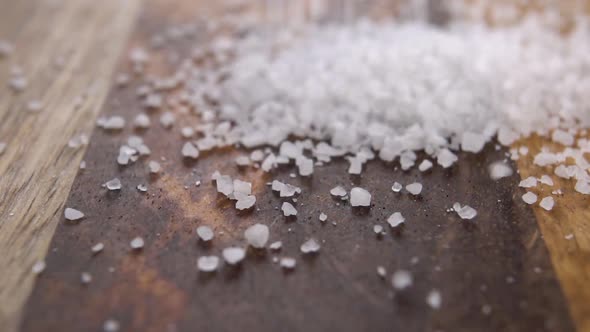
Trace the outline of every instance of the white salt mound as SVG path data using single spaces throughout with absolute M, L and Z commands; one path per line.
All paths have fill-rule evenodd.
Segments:
M 371 195 L 368 191 L 364 189 L 359 187 L 356 187 L 351 189 L 350 196 L 350 203 L 352 207 L 369 207 L 371 203 Z
M 283 269 L 290 270 L 294 269 L 296 266 L 296 261 L 294 258 L 288 257 L 284 257 L 280 259 L 280 265 Z

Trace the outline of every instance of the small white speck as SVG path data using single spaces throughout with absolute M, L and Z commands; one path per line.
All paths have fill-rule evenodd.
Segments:
M 200 271 L 205 272 L 212 272 L 216 270 L 217 270 L 219 263 L 219 258 L 216 256 L 200 256 L 197 262 L 197 266 Z
M 395 272 L 394 273 L 392 277 L 392 284 L 395 289 L 402 290 L 409 287 L 413 284 L 413 279 L 411 273 L 405 270 L 399 270 Z
M 386 276 L 386 272 L 387 274 L 385 267 L 381 266 L 378 266 L 377 269 L 377 275 L 382 278 L 384 279 Z
M 229 248 L 225 248 L 222 252 L 222 255 L 224 259 L 227 263 L 231 265 L 235 265 L 241 262 L 245 257 L 245 251 L 243 248 L 239 247 L 227 247 Z
M 268 226 L 261 224 L 256 224 L 247 228 L 244 233 L 244 236 L 249 245 L 255 248 L 264 248 L 269 238 L 269 230 Z
M 537 195 L 531 192 L 526 192 L 522 197 L 523 201 L 528 204 L 530 205 L 535 203 L 537 200 Z
M 383 227 L 380 225 L 374 225 L 373 228 L 374 233 L 377 235 L 381 235 L 383 231 Z
M 297 214 L 297 211 L 293 205 L 291 203 L 287 202 L 283 202 L 281 209 L 285 217 L 294 216 L 298 215 Z
M 149 161 L 148 166 L 148 170 L 150 174 L 158 174 L 161 170 L 161 165 L 156 161 Z
M 147 192 L 148 188 L 147 185 L 143 184 L 138 184 L 137 186 L 137 190 L 141 192 Z
M 397 193 L 401 191 L 403 189 L 403 185 L 397 182 L 395 182 L 392 186 L 392 188 L 391 186 L 392 191 Z
M 572 240 L 574 238 L 574 234 L 570 234 L 572 233 L 565 235 L 564 239 L 565 238 L 567 240 Z
M 321 222 L 325 222 L 327 220 L 328 216 L 324 213 L 320 213 L 319 218 L 319 219 Z
M 105 183 L 106 188 L 110 191 L 116 191 L 121 189 L 122 187 L 121 181 L 117 178 L 115 178 Z
M 553 197 L 549 196 L 542 199 L 540 203 L 540 206 L 547 211 L 551 211 L 553 208 L 555 203 Z
M 65 219 L 69 221 L 77 221 L 85 217 L 84 213 L 81 212 L 81 211 L 71 208 L 66 208 L 64 212 Z
M 44 271 L 46 267 L 46 265 L 45 261 L 42 260 L 35 262 L 31 269 L 32 273 L 36 275 L 38 275 Z
M 282 257 L 280 260 L 280 265 L 283 269 L 290 270 L 294 269 L 296 265 L 296 261 L 294 258 L 288 257 Z
M 276 241 L 272 243 L 271 243 L 269 247 L 272 250 L 280 250 L 282 247 L 282 242 L 280 241 Z
M 389 217 L 387 221 L 389 225 L 393 228 L 397 227 L 404 223 L 405 222 L 405 218 L 403 216 L 400 212 L 395 212 Z
M 301 245 L 300 249 L 303 254 L 308 254 L 315 253 L 319 252 L 319 251 L 321 247 L 317 240 L 316 240 L 312 238 L 305 242 Z
M 196 232 L 198 236 L 200 239 L 201 240 L 205 242 L 211 241 L 214 237 L 214 233 L 212 229 L 209 227 L 204 225 L 202 226 L 197 227 Z
M 91 274 L 87 272 L 83 272 L 82 274 L 81 272 L 81 277 L 80 279 L 82 284 L 89 284 L 92 280 L 92 276 Z
M 442 301 L 442 297 L 439 291 L 435 289 L 434 289 L 429 292 L 429 293 L 426 299 L 426 301 L 430 307 L 434 309 L 438 309 L 441 307 Z
M 186 142 L 183 146 L 181 152 L 182 156 L 186 158 L 194 159 L 198 158 L 200 154 L 198 149 L 190 142 Z
M 91 247 L 91 250 L 93 254 L 96 254 L 100 252 L 104 249 L 104 244 L 100 242 Z
M 143 238 L 139 237 L 137 237 L 130 241 L 130 247 L 134 250 L 139 250 L 143 248 L 144 246 L 144 242 Z
M 105 321 L 103 325 L 103 331 L 106 332 L 115 332 L 119 331 L 120 325 L 116 320 L 113 319 L 109 319 Z

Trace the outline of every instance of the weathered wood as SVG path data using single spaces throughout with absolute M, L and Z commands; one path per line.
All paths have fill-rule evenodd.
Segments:
M 297 201 L 298 219 L 286 221 L 276 209 L 282 201 L 264 185 L 271 177 L 255 170 L 238 171 L 232 160 L 242 152 L 229 149 L 206 154 L 197 163 L 181 163 L 181 140 L 156 124 L 142 136 L 152 150 L 152 158 L 161 160 L 165 173 L 150 180 L 148 194 L 141 194 L 134 188 L 148 179 L 145 161 L 120 169 L 114 161 L 117 148 L 133 132 L 130 128 L 116 135 L 95 131 L 85 159 L 89 167 L 76 178 L 67 205 L 83 210 L 88 218 L 76 225 L 60 222 L 47 257 L 48 269 L 40 276 L 26 308 L 22 331 L 99 330 L 106 318 L 118 319 L 124 331 L 215 331 L 219 330 L 310 331 L 340 330 L 345 331 L 573 331 L 573 324 L 532 211 L 521 201 L 517 175 L 495 182 L 490 180 L 485 166 L 504 157 L 505 151 L 497 151 L 490 145 L 483 155 L 461 155 L 459 164 L 448 171 L 437 168 L 428 174 L 397 171 L 391 163 L 371 162 L 361 177 L 349 177 L 342 161 L 318 168 L 311 179 L 289 178 L 292 168 L 282 168 L 271 176 L 302 187 L 304 193 Z M 217 254 L 227 245 L 244 245 L 243 229 L 258 221 L 271 227 L 271 240 L 283 240 L 282 252 L 250 252 L 240 269 L 225 268 L 209 276 L 196 271 L 197 256 Z M 258 208 L 250 213 L 237 213 L 230 202 L 217 195 L 208 178 L 214 170 L 253 181 Z M 172 2 L 156 2 L 144 12 L 131 45 L 146 45 L 150 33 L 162 29 L 170 12 L 174 12 L 174 22 L 186 17 L 181 1 L 176 5 Z M 331 198 L 328 190 L 339 183 L 348 188 L 357 184 L 372 190 L 374 203 L 370 210 L 356 210 Z M 131 120 L 139 106 L 134 90 L 138 81 L 126 89 L 112 91 L 102 113 L 120 114 Z M 381 264 L 390 272 L 405 268 L 414 274 L 415 286 L 394 296 L 389 280 L 379 280 L 375 270 Z M 418 180 L 426 187 L 420 199 L 394 193 L 389 189 L 394 180 L 406 184 Z M 462 222 L 456 214 L 444 212 L 456 201 L 476 207 L 479 214 L 476 222 Z M 194 228 L 203 223 L 214 227 L 217 235 L 210 247 L 197 244 Z M 322 240 L 322 249 L 317 257 L 302 257 L 298 248 L 309 236 Z M 185 54 L 206 35 L 193 40 L 180 40 L 160 52 Z M 299 264 L 293 273 L 284 273 L 272 259 L 283 256 L 296 256 Z M 428 307 L 424 298 L 432 288 L 440 289 L 444 302 L 439 312 Z M 399 231 L 390 231 L 385 220 L 394 211 L 401 211 L 408 221 Z M 119 193 L 107 192 L 99 186 L 117 175 L 126 187 Z M 139 253 L 130 252 L 129 241 L 137 235 L 146 239 L 146 247 Z M 159 53 L 149 70 L 170 71 L 163 54 Z M 89 247 L 98 242 L 105 242 L 105 251 L 93 257 Z M 86 286 L 80 284 L 80 274 L 85 271 L 92 273 L 94 281 Z M 377 223 L 389 231 L 379 239 L 371 229 Z M 330 216 L 325 226 L 318 221 L 320 211 Z M 192 121 L 179 115 L 179 123 Z M 193 185 L 199 178 L 203 183 L 199 188 Z
M 571 313 L 577 326 L 578 331 L 590 331 L 590 288 L 587 284 L 590 280 L 590 202 L 587 196 L 578 193 L 574 190 L 575 180 L 565 180 L 554 175 L 554 167 L 540 167 L 533 164 L 534 156 L 544 147 L 550 147 L 558 151 L 564 148 L 545 138 L 534 136 L 519 143 L 528 147 L 530 151 L 528 155 L 520 158 L 518 162 L 520 174 L 523 179 L 532 176 L 539 177 L 543 175 L 550 175 L 555 183 L 553 187 L 542 185 L 529 190 L 538 195 L 540 201 L 543 197 L 552 196 L 555 200 L 555 206 L 549 213 L 536 204 L 532 206 L 545 242 L 551 254 L 552 262 L 570 306 Z M 553 195 L 552 190 L 561 189 L 564 195 Z M 569 241 L 566 237 L 573 236 Z
M 121 1 L 8 1 L 0 2 L 0 38 L 12 41 L 17 49 L 10 58 L 0 60 L 0 140 L 8 143 L 7 149 L 0 158 L 0 302 L 0 326 L 2 331 L 14 331 L 19 320 L 22 306 L 31 290 L 34 278 L 30 271 L 34 262 L 45 255 L 56 225 L 62 215 L 62 208 L 76 173 L 85 148 L 73 149 L 67 147 L 68 140 L 78 133 L 90 133 L 96 116 L 107 93 L 111 75 L 139 7 L 139 0 Z M 24 92 L 16 94 L 7 87 L 12 65 L 20 65 L 30 83 Z M 44 106 L 41 112 L 27 112 L 26 103 L 32 100 L 41 100 Z M 76 98 L 85 95 L 83 102 L 76 108 Z M 58 66 L 59 57 L 65 61 L 63 66 Z

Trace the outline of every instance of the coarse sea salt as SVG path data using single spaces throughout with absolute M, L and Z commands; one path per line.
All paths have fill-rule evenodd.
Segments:
M 215 256 L 202 256 L 198 258 L 197 263 L 197 267 L 199 271 L 207 273 L 213 272 L 217 270 L 219 263 L 219 257 Z
M 423 187 L 424 186 L 420 183 L 412 183 L 408 185 L 406 185 L 406 190 L 411 194 L 415 196 L 420 195 L 422 191 Z
M 470 220 L 476 217 L 477 215 L 477 211 L 473 208 L 467 205 L 463 206 L 462 207 L 460 203 L 456 202 L 453 206 L 453 210 L 458 214 L 460 218 L 466 220 Z
M 553 197 L 549 196 L 542 199 L 539 205 L 544 209 L 547 211 L 551 211 L 553 209 L 555 202 Z
M 283 202 L 281 209 L 285 217 L 295 216 L 297 215 L 297 211 L 293 205 L 291 203 L 287 202 Z
M 399 226 L 405 222 L 405 219 L 400 212 L 395 212 L 389 217 L 387 221 L 389 225 L 393 228 L 395 228 Z
M 400 290 L 402 290 L 412 286 L 413 282 L 413 278 L 411 273 L 409 271 L 403 270 L 398 270 L 393 273 L 391 281 L 392 281 L 392 285 L 395 289 Z
M 84 213 L 81 212 L 81 211 L 71 208 L 66 208 L 64 212 L 65 219 L 69 221 L 78 221 L 85 217 Z
M 530 205 L 535 203 L 537 200 L 537 195 L 531 192 L 526 192 L 522 197 L 523 201 L 528 204 Z
M 222 254 L 223 257 L 226 262 L 230 265 L 236 265 L 240 263 L 245 257 L 245 251 L 243 248 L 239 247 L 230 247 L 223 249 Z
M 212 229 L 208 226 L 204 225 L 197 227 L 196 232 L 198 236 L 201 241 L 206 242 L 211 241 L 214 237 L 214 233 Z
M 261 224 L 256 224 L 247 228 L 244 233 L 244 237 L 249 245 L 255 248 L 260 249 L 265 247 L 268 241 L 270 232 L 268 226 Z
M 350 203 L 352 207 L 369 207 L 371 204 L 371 194 L 365 189 L 358 187 L 356 187 L 351 189 L 350 196 Z
M 319 243 L 316 239 L 312 238 L 304 242 L 300 247 L 300 251 L 304 254 L 310 254 L 319 252 L 319 251 L 321 247 Z

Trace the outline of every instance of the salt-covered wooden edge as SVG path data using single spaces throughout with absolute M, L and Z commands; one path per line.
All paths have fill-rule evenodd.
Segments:
M 0 330 L 9 332 L 17 330 L 22 307 L 33 285 L 34 275 L 30 271 L 34 263 L 45 256 L 56 225 L 63 217 L 63 207 L 85 150 L 84 146 L 69 149 L 68 142 L 74 135 L 82 133 L 90 134 L 97 114 L 110 86 L 111 77 L 139 9 L 139 0 L 120 1 L 116 0 L 96 1 L 28 1 L 3 1 L 0 5 L 0 35 L 15 45 L 14 54 L 0 62 L 0 140 L 6 142 L 7 146 L 0 160 L 0 263 Z M 11 66 L 15 64 L 21 66 L 29 83 L 22 93 L 16 94 L 6 87 Z M 41 112 L 32 113 L 27 111 L 25 105 L 32 100 L 40 100 L 43 105 Z M 62 58 L 64 66 L 58 65 Z M 84 100 L 77 101 L 84 94 Z

